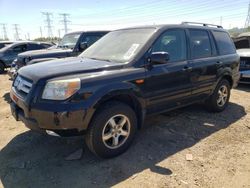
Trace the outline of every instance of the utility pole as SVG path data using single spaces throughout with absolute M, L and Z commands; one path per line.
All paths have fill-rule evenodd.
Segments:
M 246 19 L 244 28 L 247 29 L 249 27 L 250 21 L 250 2 L 248 6 L 248 11 L 247 18 Z
M 19 26 L 19 24 L 13 24 L 14 28 L 14 36 L 15 40 L 20 40 L 19 33 L 19 29 L 20 31 Z
M 44 15 L 46 19 L 44 20 L 46 24 L 46 26 L 48 30 L 48 37 L 51 38 L 53 37 L 52 30 L 52 21 L 51 16 L 52 18 L 52 13 L 46 12 L 42 12 L 42 15 Z
M 58 15 L 62 16 L 62 20 L 60 22 L 64 24 L 64 28 L 65 34 L 67 34 L 69 29 L 68 28 L 68 23 L 70 22 L 68 18 L 69 18 L 70 14 L 64 13 Z
M 8 24 L 1 23 L 0 24 L 2 27 L 4 40 L 8 40 L 7 32 L 6 25 Z
M 221 15 L 220 20 L 220 26 L 222 26 L 223 18 Z
M 42 28 L 40 25 L 40 31 L 41 39 L 43 37 Z

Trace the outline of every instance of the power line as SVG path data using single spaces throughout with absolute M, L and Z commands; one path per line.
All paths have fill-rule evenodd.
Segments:
M 44 15 L 46 19 L 44 20 L 46 24 L 46 26 L 48 30 L 48 36 L 46 37 L 52 38 L 53 37 L 52 28 L 52 21 L 51 16 L 52 18 L 53 14 L 49 12 L 41 12 L 43 16 Z
M 230 15 L 235 9 L 236 8 L 231 6 L 238 5 L 238 2 L 232 2 L 225 4 L 219 4 L 215 2 L 213 7 L 209 6 L 207 6 L 211 4 L 210 0 L 209 2 L 202 1 L 197 5 L 199 6 L 193 6 L 193 5 L 189 3 L 189 6 L 185 8 L 181 7 L 183 8 L 177 7 L 171 8 L 171 5 L 166 8 L 166 7 L 158 6 L 154 8 L 152 8 L 150 13 L 145 15 L 138 11 L 131 13 L 125 16 L 120 16 L 118 15 L 112 19 L 112 24 L 116 23 L 120 23 L 126 20 L 134 20 L 131 23 L 135 20 L 135 16 L 136 17 L 140 18 L 140 23 L 142 18 L 143 18 L 149 22 L 157 20 L 166 18 L 167 19 L 174 17 L 175 18 L 181 16 L 185 16 L 189 15 L 191 16 L 198 13 L 202 13 L 205 11 L 209 11 L 213 12 L 217 9 L 221 9 L 222 8 L 227 9 L 228 13 L 230 9 Z M 102 22 L 106 22 L 103 24 L 107 24 L 107 21 L 103 19 L 98 19 L 99 23 Z M 161 8 L 165 8 L 166 9 L 163 9 Z M 239 9 L 236 10 L 239 11 Z M 157 12 L 157 14 L 154 13 Z
M 8 24 L 1 23 L 0 24 L 2 27 L 4 40 L 8 40 L 7 31 L 6 27 L 7 25 Z
M 62 20 L 59 22 L 62 22 L 64 26 L 65 35 L 67 32 L 68 34 L 68 29 L 69 31 L 68 27 L 68 23 L 72 22 L 68 20 L 68 19 L 70 15 L 71 14 L 63 13 L 58 15 L 62 16 Z
M 15 40 L 20 40 L 19 34 L 20 36 L 19 29 L 20 31 L 19 24 L 13 24 L 14 28 L 14 36 Z

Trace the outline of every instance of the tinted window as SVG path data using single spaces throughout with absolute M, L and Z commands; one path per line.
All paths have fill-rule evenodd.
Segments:
M 47 44 L 40 44 L 44 47 L 42 48 L 48 48 L 52 46 L 53 45 Z
M 19 53 L 23 52 L 27 50 L 27 45 L 25 44 L 23 45 L 19 45 L 13 48 L 13 50 L 15 53 Z
M 232 54 L 236 52 L 235 49 L 234 45 L 229 35 L 227 34 L 229 33 L 217 31 L 213 31 L 213 34 L 215 38 L 217 45 L 220 55 Z
M 102 37 L 99 35 L 87 35 L 83 36 L 81 43 L 82 42 L 86 42 L 88 45 L 89 47 L 91 45 L 99 39 Z
M 208 57 L 212 55 L 211 50 L 211 46 L 209 38 L 208 32 L 203 30 L 190 30 L 190 46 L 191 50 L 192 58 L 203 58 Z
M 41 45 L 37 44 L 36 44 L 29 44 L 29 50 L 37 50 L 45 48 Z
M 170 61 L 178 61 L 185 60 L 186 58 L 186 40 L 185 31 L 183 30 L 170 30 L 168 31 L 167 31 L 158 38 L 152 48 L 152 52 L 168 52 L 168 53 L 170 57 Z

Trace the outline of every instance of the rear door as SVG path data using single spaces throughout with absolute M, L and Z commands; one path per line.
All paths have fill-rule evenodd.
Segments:
M 218 68 L 219 67 L 221 62 L 218 60 L 217 53 L 214 41 L 210 32 L 211 31 L 200 29 L 189 29 L 189 42 L 191 58 L 190 58 L 189 62 L 190 66 L 191 64 L 192 70 L 190 75 L 193 88 L 192 86 L 192 96 L 195 97 L 200 97 L 196 99 L 200 99 L 207 96 L 211 93 L 213 86 L 213 85 L 216 81 L 217 72 Z
M 165 64 L 158 64 L 152 66 L 152 68 L 146 71 L 146 78 L 145 82 L 146 86 L 145 92 L 145 96 L 147 99 L 148 109 L 148 113 L 153 113 L 177 107 L 178 105 L 182 105 L 184 101 L 190 97 L 191 93 L 191 82 L 189 76 L 189 72 L 187 58 L 187 50 L 186 33 L 184 29 L 172 29 L 164 32 L 155 42 L 152 47 L 152 52 L 168 52 L 170 57 L 170 61 Z

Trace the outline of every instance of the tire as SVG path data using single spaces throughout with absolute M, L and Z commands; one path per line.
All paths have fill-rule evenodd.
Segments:
M 217 85 L 213 93 L 210 97 L 206 102 L 206 105 L 209 111 L 214 112 L 222 112 L 228 105 L 230 97 L 230 92 L 231 88 L 229 83 L 226 79 L 222 79 Z
M 92 120 L 88 131 L 85 137 L 85 142 L 88 147 L 93 153 L 99 157 L 104 158 L 109 158 L 117 156 L 125 152 L 132 143 L 136 133 L 137 129 L 137 120 L 136 115 L 133 109 L 127 105 L 123 103 L 116 101 L 110 101 L 101 106 L 97 111 Z M 119 124 L 124 126 L 119 128 Z
M 0 74 L 3 74 L 5 71 L 5 65 L 4 64 L 0 62 Z

